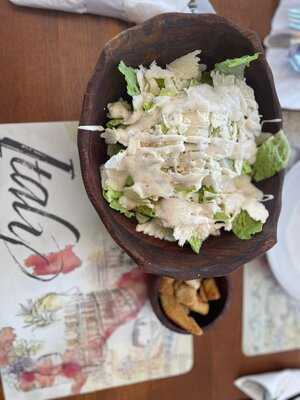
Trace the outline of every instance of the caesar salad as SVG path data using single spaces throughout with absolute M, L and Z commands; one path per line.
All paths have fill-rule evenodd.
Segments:
M 261 231 L 269 215 L 264 203 L 272 200 L 272 196 L 259 190 L 253 183 L 271 177 L 287 165 L 289 154 L 289 144 L 282 130 L 274 135 L 263 132 L 261 118 L 253 89 L 247 83 L 244 76 L 245 67 L 259 58 L 259 53 L 217 63 L 210 72 L 200 61 L 200 49 L 179 58 L 162 68 L 154 61 L 147 67 L 132 68 L 121 61 L 118 67 L 126 82 L 128 98 L 108 104 L 108 121 L 101 134 L 106 143 L 109 159 L 101 168 L 101 175 L 103 195 L 111 208 L 137 221 L 136 230 L 159 239 L 178 242 L 179 247 L 189 243 L 194 252 L 199 253 L 202 243 L 210 236 L 220 235 L 222 229 L 233 232 L 239 239 L 246 240 Z

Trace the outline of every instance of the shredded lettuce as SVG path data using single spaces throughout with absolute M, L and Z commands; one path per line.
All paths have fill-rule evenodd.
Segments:
M 159 126 L 161 130 L 162 133 L 165 134 L 168 132 L 168 128 L 164 123 L 160 123 L 162 124 L 159 124 Z
M 114 118 L 110 120 L 106 123 L 106 128 L 108 128 L 112 129 L 117 127 L 121 125 L 123 120 L 122 118 Z
M 133 185 L 134 183 L 134 182 L 133 178 L 129 175 L 126 180 L 125 182 L 125 186 L 129 187 Z
M 149 221 L 151 218 L 137 212 L 135 215 L 136 218 L 139 224 L 143 224 Z
M 138 95 L 140 92 L 135 69 L 131 67 L 126 66 L 126 64 L 122 61 L 121 61 L 118 66 L 119 71 L 124 75 L 127 85 L 127 91 L 128 95 L 133 96 Z
M 229 217 L 225 212 L 221 211 L 220 212 L 216 212 L 214 215 L 214 220 L 218 222 L 226 222 L 229 218 Z
M 250 216 L 247 211 L 243 210 L 235 217 L 233 221 L 232 228 L 233 233 L 239 238 L 243 240 L 246 240 L 251 239 L 252 235 L 253 235 L 262 231 L 263 223 L 259 221 L 257 221 L 250 217 Z
M 108 188 L 103 190 L 103 195 L 106 200 L 111 208 L 123 214 L 128 218 L 132 218 L 135 214 L 122 207 L 119 201 L 119 200 L 123 193 L 119 191 L 116 191 L 110 188 Z
M 205 203 L 215 198 L 216 193 L 212 187 L 210 186 L 204 186 L 206 185 L 202 186 L 198 193 L 199 193 L 199 197 L 198 198 L 200 203 Z
M 155 211 L 149 207 L 145 206 L 138 206 L 136 209 L 136 210 L 138 213 L 143 215 L 147 217 L 154 218 L 155 216 Z
M 191 78 L 193 79 L 190 79 L 189 83 L 189 87 L 191 87 L 199 85 L 200 83 L 204 83 L 195 78 Z
M 269 138 L 262 144 L 258 148 L 256 156 L 256 160 L 253 167 L 254 171 L 254 179 L 258 182 L 264 179 L 271 177 L 284 168 L 285 168 L 288 162 L 290 154 L 290 147 L 287 138 L 281 129 L 277 134 L 273 135 Z
M 194 186 L 190 187 L 186 187 L 181 185 L 177 185 L 175 188 L 175 191 L 181 193 L 185 194 L 189 194 L 195 192 L 196 190 Z
M 162 89 L 165 88 L 165 82 L 163 78 L 157 78 L 156 80 L 157 84 L 161 90 Z
M 242 79 L 244 76 L 244 72 L 245 68 L 249 66 L 251 62 L 258 59 L 260 53 L 256 53 L 252 55 L 246 55 L 239 58 L 229 59 L 226 60 L 222 62 L 215 64 L 215 70 L 220 72 L 226 75 L 234 75 L 239 78 Z
M 250 161 L 244 160 L 242 166 L 242 175 L 247 175 L 251 176 L 253 171 L 251 164 L 248 162 Z
M 167 88 L 162 88 L 160 91 L 159 95 L 162 96 L 167 96 L 172 97 L 176 95 L 176 91 L 175 90 L 165 89 Z
M 151 102 L 145 102 L 143 105 L 143 109 L 144 111 L 148 111 L 152 108 L 154 104 Z
M 193 237 L 192 238 L 188 240 L 188 242 L 190 245 L 192 249 L 195 253 L 199 254 L 202 243 L 202 242 L 199 238 Z

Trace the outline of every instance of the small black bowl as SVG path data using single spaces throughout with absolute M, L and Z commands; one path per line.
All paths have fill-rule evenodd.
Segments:
M 228 307 L 228 303 L 230 290 L 230 283 L 228 278 L 224 277 L 216 277 L 215 280 L 220 292 L 221 296 L 220 300 L 210 301 L 210 309 L 208 314 L 204 316 L 194 312 L 191 312 L 190 314 L 204 331 L 206 331 L 213 327 L 218 319 L 224 315 L 224 313 Z M 152 307 L 154 312 L 163 325 L 169 329 L 175 332 L 183 334 L 191 334 L 180 327 L 168 318 L 165 313 L 161 305 L 159 292 L 160 284 L 162 277 L 152 275 L 149 279 L 149 296 Z

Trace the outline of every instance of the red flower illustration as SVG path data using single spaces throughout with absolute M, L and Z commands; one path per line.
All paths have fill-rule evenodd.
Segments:
M 6 327 L 0 330 L 0 367 L 6 366 L 9 362 L 9 354 L 13 346 L 13 342 L 15 341 L 16 336 L 12 327 Z
M 29 372 L 25 371 L 21 373 L 18 378 L 19 384 L 19 388 L 23 391 L 29 391 L 36 387 L 35 377 L 35 373 L 33 372 Z
M 43 256 L 37 255 L 32 255 L 25 259 L 24 263 L 27 268 L 33 268 L 33 274 L 38 276 L 47 275 L 55 275 L 61 273 L 67 274 L 77 268 L 81 265 L 81 261 L 79 257 L 73 252 L 73 246 L 67 245 L 65 249 L 57 252 L 53 252 Z
M 63 357 L 64 361 L 61 368 L 62 372 L 62 375 L 69 379 L 73 379 L 73 383 L 71 389 L 72 394 L 77 394 L 81 392 L 81 390 L 87 379 L 87 375 L 85 374 L 83 369 L 79 362 L 78 357 L 75 351 L 66 351 Z

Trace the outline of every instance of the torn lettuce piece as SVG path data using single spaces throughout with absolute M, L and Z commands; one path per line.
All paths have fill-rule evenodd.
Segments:
M 111 129 L 116 128 L 122 124 L 123 119 L 121 118 L 114 118 L 110 120 L 106 123 L 106 128 L 110 128 Z
M 126 64 L 122 61 L 121 61 L 118 66 L 119 71 L 124 75 L 127 85 L 127 91 L 128 95 L 133 96 L 138 95 L 140 92 L 136 74 L 136 70 L 134 68 L 126 66 Z
M 109 188 L 103 190 L 103 195 L 107 202 L 110 203 L 114 200 L 117 200 L 122 196 L 122 192 L 121 191 L 117 191 Z
M 251 164 L 248 162 L 250 161 L 244 160 L 242 166 L 242 175 L 247 175 L 251 176 L 253 171 Z
M 151 218 L 137 212 L 135 215 L 136 218 L 139 224 L 143 224 L 149 221 Z
M 120 151 L 125 149 L 125 147 L 119 143 L 114 143 L 116 144 L 108 144 L 107 147 L 107 153 L 109 157 L 111 157 L 116 154 L 120 152 Z
M 192 238 L 188 240 L 188 242 L 190 245 L 193 251 L 197 254 L 199 254 L 202 243 L 202 239 L 201 241 L 200 239 L 193 236 Z
M 163 88 L 160 91 L 159 96 L 167 96 L 172 97 L 176 96 L 176 91 L 174 90 Z
M 122 196 L 122 192 L 113 190 L 114 189 L 108 188 L 103 190 L 103 195 L 106 200 L 111 208 L 123 214 L 128 218 L 132 218 L 135 214 L 122 207 L 119 201 L 120 197 Z
M 245 68 L 249 66 L 251 62 L 258 59 L 260 53 L 256 53 L 252 55 L 246 55 L 239 58 L 228 59 L 222 62 L 215 64 L 215 70 L 226 75 L 233 75 L 241 79 L 244 77 L 244 72 Z
M 195 86 L 199 85 L 199 84 L 203 83 L 203 82 L 195 78 L 191 78 L 193 79 L 190 79 L 189 84 L 188 88 L 189 86 L 189 88 Z
M 153 109 L 154 104 L 151 102 L 145 102 L 143 105 L 143 110 L 145 111 L 149 111 L 152 107 Z
M 216 212 L 214 215 L 214 220 L 217 222 L 224 222 L 228 221 L 229 217 L 230 218 L 225 212 L 221 211 L 220 212 Z
M 162 123 L 158 125 L 162 133 L 165 134 L 168 132 L 168 127 L 163 123 Z
M 165 82 L 163 78 L 157 78 L 155 79 L 159 88 L 161 89 L 165 88 Z
M 290 154 L 290 148 L 288 140 L 282 129 L 276 134 L 271 136 L 263 143 L 258 147 L 256 156 L 256 160 L 253 167 L 254 173 L 254 178 L 256 182 L 258 182 L 264 179 L 271 177 L 284 168 L 285 168 L 288 162 Z
M 155 210 L 151 209 L 150 207 L 144 206 L 138 206 L 136 209 L 136 210 L 138 213 L 150 218 L 154 218 L 155 216 Z
M 129 187 L 133 185 L 134 183 L 133 178 L 129 175 L 126 180 L 125 182 L 125 186 Z
M 215 190 L 210 186 L 205 186 L 204 184 L 198 192 L 198 199 L 200 203 L 205 203 L 210 201 L 215 198 L 216 194 Z
M 185 194 L 189 194 L 195 192 L 196 190 L 195 186 L 190 187 L 186 187 L 181 185 L 176 185 L 175 190 L 176 192 Z
M 250 217 L 250 216 L 247 211 L 243 210 L 234 218 L 232 225 L 232 230 L 235 235 L 240 239 L 244 240 L 248 240 L 251 239 L 252 235 L 253 235 L 262 231 L 263 223 L 259 221 L 257 221 Z

